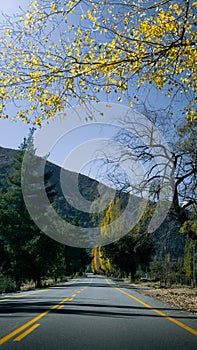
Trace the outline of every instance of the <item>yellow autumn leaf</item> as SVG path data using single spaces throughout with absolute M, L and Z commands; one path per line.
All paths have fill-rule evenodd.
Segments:
M 51 7 L 51 11 L 54 12 L 57 10 L 57 7 L 55 3 L 52 3 Z
M 5 31 L 5 35 L 8 37 L 12 36 L 11 35 L 11 31 L 12 30 L 8 29 Z

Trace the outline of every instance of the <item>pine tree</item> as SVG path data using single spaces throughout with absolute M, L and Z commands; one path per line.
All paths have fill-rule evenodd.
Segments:
M 28 137 L 20 146 L 20 151 L 17 153 L 12 173 L 8 177 L 9 186 L 7 190 L 1 198 L 0 214 L 1 224 L 1 250 L 3 246 L 8 257 L 6 261 L 9 275 L 16 281 L 17 289 L 19 289 L 22 282 L 26 279 L 34 279 L 37 286 L 41 286 L 41 277 L 46 275 L 47 276 L 53 272 L 56 259 L 60 263 L 61 259 L 59 259 L 62 253 L 62 249 L 61 245 L 46 236 L 35 224 L 31 218 L 24 202 L 21 184 L 21 166 L 24 154 L 27 149 L 33 154 L 35 155 L 32 142 L 33 129 L 31 129 Z M 54 188 L 49 185 L 48 194 L 54 196 Z M 36 185 L 39 185 L 40 178 L 33 177 Z M 46 181 L 49 180 L 50 174 L 47 174 Z M 37 205 L 39 209 L 38 202 Z

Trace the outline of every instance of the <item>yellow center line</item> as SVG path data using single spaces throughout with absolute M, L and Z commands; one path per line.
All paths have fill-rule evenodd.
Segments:
M 58 310 L 63 309 L 64 305 L 60 305 L 58 308 Z
M 68 296 L 67 298 L 64 299 L 59 303 L 60 305 L 65 303 L 65 302 L 69 300 Z
M 6 342 L 16 335 L 21 332 L 25 329 L 47 315 L 48 313 L 54 309 L 58 308 L 59 304 L 55 305 L 51 308 L 52 309 L 47 310 L 34 318 L 20 327 L 15 330 L 4 337 L 0 339 L 0 345 L 4 344 Z
M 20 333 L 25 329 L 47 315 L 50 312 L 54 309 L 58 309 L 61 305 L 63 308 L 64 304 L 63 306 L 62 304 L 69 300 L 73 300 L 73 298 L 64 298 L 63 300 L 58 303 L 60 304 L 55 305 L 49 309 L 37 316 L 23 325 L 18 328 L 7 335 L 0 339 L 0 346 L 12 338 L 16 335 Z M 72 282 L 72 284 L 75 283 L 76 281 L 75 279 L 75 282 Z M 27 329 L 27 334 L 29 334 L 28 331 Z M 32 329 L 32 328 L 33 327 L 29 328 Z
M 64 307 L 64 305 L 63 305 L 66 301 L 70 301 L 73 300 L 74 296 L 76 296 L 76 294 L 74 294 L 73 293 L 72 298 L 65 298 L 56 305 L 55 305 L 48 310 L 47 310 L 34 318 L 18 328 L 0 339 L 0 345 L 4 344 L 6 342 L 12 338 L 16 335 L 22 332 L 22 331 L 30 326 L 39 320 L 44 317 L 50 312 L 54 309 L 60 309 Z M 18 341 L 30 333 L 39 326 L 34 325 L 33 327 L 32 327 L 15 339 L 14 340 L 14 341 Z M 42 291 L 29 293 L 27 295 L 35 294 L 46 291 L 46 290 Z M 75 282 L 79 280 L 80 279 L 78 279 L 74 281 L 69 284 L 74 284 Z M 8 300 L 21 296 L 17 296 L 9 299 L 7 299 Z M 6 301 L 6 300 L 6 299 L 3 300 L 0 301 Z M 84 289 L 88 287 L 88 286 L 84 288 Z M 91 282 L 90 280 L 90 282 L 89 285 Z
M 33 326 L 19 336 L 12 341 L 20 341 L 21 340 L 26 336 L 32 332 L 41 325 L 39 324 L 34 324 Z
M 146 303 L 145 303 L 136 297 L 130 294 L 119 288 L 113 286 L 113 284 L 107 279 L 105 279 L 107 283 L 115 289 L 123 294 L 124 294 L 141 304 L 147 308 L 152 310 L 154 312 L 174 323 L 180 327 L 197 336 L 197 330 L 194 329 L 179 321 L 178 320 L 171 317 L 157 309 L 152 307 L 152 306 Z
M 21 332 L 28 327 L 45 316 L 53 309 L 54 309 L 54 307 L 42 313 L 28 322 L 23 325 L 7 335 L 0 339 L 0 345 L 4 344 L 6 342 L 16 335 Z

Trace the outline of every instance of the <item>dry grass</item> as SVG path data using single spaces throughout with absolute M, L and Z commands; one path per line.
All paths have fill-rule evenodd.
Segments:
M 158 284 L 148 283 L 142 283 L 138 284 L 133 284 L 134 286 L 139 288 L 139 292 L 141 291 L 143 294 L 156 298 L 160 300 L 168 303 L 172 305 L 172 306 L 176 306 L 188 311 L 195 313 L 197 313 L 197 288 L 192 288 L 180 286 L 181 287 L 164 288 L 160 288 Z
M 31 281 L 24 283 L 20 288 L 21 291 L 25 291 L 33 289 L 35 289 L 35 284 L 31 279 Z M 49 279 L 42 281 L 42 285 L 45 287 L 52 285 L 56 282 L 53 281 L 55 280 L 51 278 L 51 280 L 49 277 Z M 56 281 L 59 282 L 59 281 L 60 280 Z

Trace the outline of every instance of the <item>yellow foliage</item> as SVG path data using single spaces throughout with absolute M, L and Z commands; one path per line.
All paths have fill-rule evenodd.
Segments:
M 111 265 L 110 261 L 108 257 L 107 258 L 103 257 L 102 251 L 100 247 L 98 249 L 99 258 L 100 266 L 101 270 L 105 273 L 109 273 L 111 270 Z
M 137 87 L 147 84 L 154 84 L 159 90 L 163 89 L 170 100 L 177 94 L 187 94 L 183 111 L 189 120 L 196 119 L 197 66 L 197 33 L 196 26 L 197 16 L 196 12 L 197 2 L 193 1 L 175 2 L 167 6 L 161 2 L 158 7 L 154 4 L 149 7 L 146 1 L 130 7 L 121 5 L 121 11 L 117 11 L 119 4 L 112 4 L 103 0 L 98 3 L 91 1 L 91 6 L 81 10 L 80 3 L 72 0 L 62 3 L 49 0 L 49 6 L 42 6 L 42 2 L 33 1 L 26 12 L 12 20 L 20 24 L 21 28 L 16 31 L 11 21 L 6 25 L 3 39 L 1 43 L 1 65 L 2 69 L 0 87 L 6 87 L 7 93 L 3 95 L 3 103 L 14 97 L 26 100 L 31 99 L 32 105 L 36 105 L 39 111 L 45 110 L 44 118 L 54 118 L 57 111 L 67 106 L 74 98 L 78 98 L 82 104 L 88 99 L 98 100 L 97 92 L 103 90 L 107 95 L 115 91 L 119 102 L 123 100 L 123 94 L 132 84 Z M 77 30 L 73 24 L 70 28 L 72 40 L 68 40 L 68 27 L 64 27 L 62 23 L 67 21 L 67 17 L 72 15 L 76 8 L 78 13 L 83 12 Z M 49 84 L 51 90 L 50 97 L 42 99 L 42 94 L 46 93 Z M 17 87 L 20 80 L 20 95 Z M 51 107 L 46 112 L 46 106 Z M 72 16 L 68 21 L 72 23 Z M 55 35 L 60 35 L 55 40 Z M 61 98 L 62 92 L 65 98 Z M 24 118 L 23 113 L 20 118 Z
M 57 10 L 57 7 L 55 3 L 52 3 L 51 7 L 51 11 L 54 12 Z
M 92 253 L 93 258 L 92 263 L 92 272 L 95 273 L 101 273 L 100 263 L 99 258 L 99 249 L 100 248 L 97 247 L 93 248 Z
M 102 254 L 102 251 L 100 247 L 95 247 L 94 249 L 93 247 L 92 254 L 93 257 L 92 262 L 92 272 L 95 273 L 100 273 L 98 274 L 105 273 L 109 273 L 111 270 L 111 266 L 109 258 L 104 258 Z
M 5 35 L 9 37 L 11 36 L 11 29 L 10 31 L 9 29 L 5 31 Z

